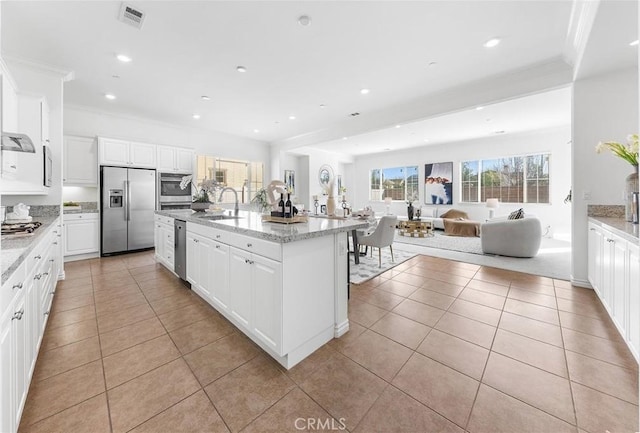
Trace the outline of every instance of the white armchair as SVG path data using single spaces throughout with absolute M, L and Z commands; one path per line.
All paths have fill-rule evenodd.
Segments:
M 383 216 L 380 220 L 375 230 L 370 234 L 358 238 L 358 244 L 378 248 L 379 254 L 379 267 L 381 267 L 381 248 L 388 246 L 391 252 L 392 261 L 394 261 L 393 254 L 392 244 L 394 240 L 395 231 L 397 223 L 397 216 Z
M 542 236 L 541 224 L 538 218 L 534 217 L 527 217 L 520 219 L 509 220 L 507 219 L 497 219 L 491 220 L 481 225 L 481 244 L 483 253 L 494 254 L 515 257 L 535 257 L 539 250 Z

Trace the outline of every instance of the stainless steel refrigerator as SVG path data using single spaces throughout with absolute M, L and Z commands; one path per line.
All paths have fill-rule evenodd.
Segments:
M 154 244 L 154 215 L 156 199 L 156 175 L 155 170 L 103 166 L 100 171 L 101 199 L 101 255 L 107 255 L 122 252 L 152 248 Z

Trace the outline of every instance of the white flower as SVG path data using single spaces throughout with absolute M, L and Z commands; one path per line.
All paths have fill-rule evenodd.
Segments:
M 183 176 L 181 179 L 180 185 L 180 189 L 183 190 L 187 187 L 187 185 L 191 183 L 193 178 L 193 175 L 186 175 L 188 176 Z

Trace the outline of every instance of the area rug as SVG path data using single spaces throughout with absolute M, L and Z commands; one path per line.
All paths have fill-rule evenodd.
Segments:
M 471 237 L 449 236 L 444 234 L 443 232 L 435 231 L 433 237 L 418 238 L 402 236 L 396 233 L 395 238 L 395 243 L 406 243 L 426 247 L 450 250 L 476 254 L 483 254 L 479 237 Z
M 350 254 L 350 282 L 357 284 L 364 282 L 396 266 L 417 255 L 417 253 L 406 251 L 398 250 L 394 247 L 394 261 L 392 262 L 389 248 L 382 248 L 382 267 L 378 267 L 378 253 L 377 248 L 370 257 L 371 251 L 365 256 L 360 256 L 359 260 L 360 264 L 355 265 L 353 255 Z

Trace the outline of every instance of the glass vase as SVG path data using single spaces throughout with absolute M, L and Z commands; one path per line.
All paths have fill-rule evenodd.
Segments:
M 638 165 L 634 165 L 634 172 L 626 177 L 625 190 L 625 220 L 631 222 L 633 219 L 633 194 L 638 192 Z

